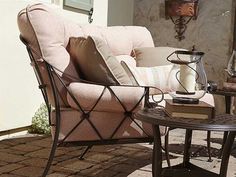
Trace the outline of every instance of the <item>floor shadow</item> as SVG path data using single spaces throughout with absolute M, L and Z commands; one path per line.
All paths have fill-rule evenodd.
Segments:
M 78 158 L 83 151 L 85 147 L 76 146 L 59 147 L 57 150 L 54 161 L 49 173 L 55 176 L 88 177 L 92 176 L 101 177 L 120 177 L 135 176 L 136 172 L 146 173 L 150 176 L 151 172 L 152 152 L 151 145 L 144 146 L 139 144 L 129 144 L 125 145 L 117 145 L 95 146 L 85 155 L 85 159 L 81 161 Z M 51 137 L 40 136 L 8 139 L 0 141 L 0 169 L 1 167 L 0 175 L 19 177 L 25 176 L 30 177 L 36 177 L 41 175 L 47 161 L 52 142 Z M 206 146 L 193 144 L 190 149 L 192 157 L 208 157 L 207 149 Z M 181 155 L 183 155 L 184 145 L 182 144 L 169 144 L 170 155 L 171 159 L 177 158 Z M 213 148 L 211 148 L 212 157 L 218 157 L 219 149 Z M 219 143 L 223 140 L 216 138 L 212 138 L 211 143 Z M 232 156 L 236 157 L 236 142 L 232 149 Z M 163 153 L 163 161 L 165 160 L 165 156 Z
M 236 141 L 234 141 L 231 152 L 231 156 L 232 156 L 236 158 Z M 211 142 L 213 143 L 217 143 L 221 145 L 222 147 L 222 140 L 223 136 L 222 138 L 211 138 Z
M 202 145 L 200 145 L 192 144 L 190 149 L 191 157 L 206 157 L 210 156 L 208 154 L 207 147 Z M 184 149 L 184 144 L 171 144 L 170 143 L 169 148 L 170 153 L 178 154 L 179 155 L 183 155 Z M 211 147 L 211 155 L 212 157 L 216 157 L 217 158 L 220 152 L 220 150 L 215 148 Z
M 76 170 L 72 175 L 81 176 L 88 176 L 105 177 L 114 176 L 118 175 L 120 177 L 126 177 L 138 170 L 151 173 L 152 153 L 152 149 L 138 144 L 129 144 L 125 145 L 117 145 L 95 146 L 93 147 L 88 154 L 85 155 L 85 160 L 77 162 L 73 160 L 68 164 L 62 167 L 68 170 Z M 90 167 L 82 169 L 70 169 L 73 165 L 79 163 L 86 164 L 90 163 Z M 177 157 L 170 155 L 170 160 Z M 164 153 L 163 154 L 163 161 L 167 160 L 166 159 Z M 62 164 L 58 164 L 58 166 L 64 165 L 63 161 Z M 73 159 L 76 158 L 77 157 L 73 157 Z
M 78 158 L 83 151 L 85 147 L 78 146 L 74 147 L 74 146 L 61 147 L 57 148 L 56 154 L 52 165 L 49 174 L 53 174 L 55 176 L 74 176 L 83 177 L 91 176 L 102 177 L 126 177 L 138 170 L 145 172 L 151 173 L 152 150 L 151 145 L 148 147 L 137 144 L 128 144 L 126 145 L 117 145 L 95 146 L 85 155 L 85 159 L 81 161 Z M 30 177 L 36 177 L 41 176 L 42 173 L 48 158 L 52 142 L 51 137 L 39 136 L 34 136 L 36 137 L 17 138 L 0 141 L 0 169 L 1 167 L 0 175 L 19 177 L 25 176 Z M 163 160 L 165 160 L 165 156 L 163 154 Z M 171 158 L 176 158 L 175 156 L 171 156 Z M 10 169 L 10 166 L 16 167 Z

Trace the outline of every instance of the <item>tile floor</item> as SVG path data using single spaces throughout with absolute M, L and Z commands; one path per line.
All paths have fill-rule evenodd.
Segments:
M 151 165 L 152 145 L 146 144 L 130 144 L 126 145 L 120 145 L 98 146 L 93 147 L 89 153 L 85 155 L 85 160 L 82 161 L 78 160 L 78 155 L 82 152 L 83 148 L 77 147 L 58 148 L 55 159 L 48 176 L 51 177 L 90 177 L 94 176 L 99 177 L 151 177 Z M 4 139 L 0 141 L 0 177 L 36 177 L 40 176 L 44 167 L 50 149 L 51 141 L 51 137 L 26 135 L 28 136 L 12 137 L 9 139 Z M 217 159 L 217 155 L 221 146 L 222 133 L 216 132 L 212 133 L 212 150 L 213 162 L 207 162 L 206 141 L 206 132 L 194 131 L 193 137 L 193 144 L 191 149 L 192 155 L 191 162 L 214 172 L 219 172 L 220 159 Z M 184 136 L 184 130 L 177 129 L 170 132 L 170 144 L 171 164 L 176 164 L 182 161 L 183 144 Z M 236 142 L 233 147 L 229 163 L 228 172 L 227 177 L 236 177 Z M 163 163 L 166 167 L 166 162 L 164 159 Z

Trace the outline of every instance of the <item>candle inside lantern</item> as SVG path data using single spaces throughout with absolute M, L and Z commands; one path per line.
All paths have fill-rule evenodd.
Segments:
M 195 69 L 196 71 L 196 64 L 194 63 L 190 63 L 192 64 L 185 65 L 181 65 L 180 68 L 179 78 L 180 82 L 182 85 L 179 86 L 179 92 L 188 93 L 194 93 L 195 91 L 196 78 L 196 74 Z
M 173 102 L 175 103 L 192 104 L 197 104 L 199 103 L 199 99 L 203 97 L 206 92 L 207 86 L 207 80 L 202 61 L 202 57 L 204 54 L 203 52 L 191 51 L 185 51 L 177 50 L 168 56 L 167 60 L 173 64 L 175 64 L 170 73 L 170 77 L 175 79 L 178 83 L 178 88 L 174 87 L 172 87 L 173 83 L 172 79 L 168 79 L 170 86 L 170 88 L 173 88 L 170 92 L 169 90 L 169 95 L 173 97 Z M 171 57 L 173 58 L 175 59 L 171 59 Z

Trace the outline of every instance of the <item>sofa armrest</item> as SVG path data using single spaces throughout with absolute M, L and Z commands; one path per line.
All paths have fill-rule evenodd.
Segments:
M 125 112 L 134 111 L 140 109 L 144 107 L 145 87 L 135 86 L 106 86 L 95 84 L 84 83 L 78 82 L 72 82 L 68 87 L 67 100 L 69 104 L 72 108 L 80 110 L 79 106 L 75 102 L 79 103 L 82 110 L 88 111 L 92 109 L 97 111 L 116 112 Z

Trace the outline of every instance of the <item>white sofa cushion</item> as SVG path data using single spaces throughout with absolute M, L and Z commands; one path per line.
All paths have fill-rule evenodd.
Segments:
M 173 77 L 173 79 L 168 76 L 170 76 L 170 72 L 173 66 L 174 65 L 167 65 L 151 67 L 134 67 L 124 62 L 121 63 L 127 73 L 131 79 L 136 81 L 137 85 L 144 86 L 150 86 L 158 88 L 158 89 L 150 89 L 150 93 L 151 95 L 160 94 L 160 91 L 158 90 L 159 88 L 162 92 L 166 93 L 172 90 L 170 90 L 169 82 L 171 82 L 172 86 L 175 85 L 175 88 L 178 88 L 179 84 Z
M 171 63 L 167 61 L 167 57 L 172 53 L 177 50 L 185 50 L 187 49 L 183 49 L 171 47 L 143 47 L 139 48 L 136 48 L 134 49 L 136 62 L 138 67 L 149 67 L 156 66 L 167 65 Z
M 116 58 L 121 64 L 122 61 L 126 63 L 131 66 L 135 67 L 136 65 L 136 61 L 132 56 L 128 55 L 120 55 L 116 56 Z

